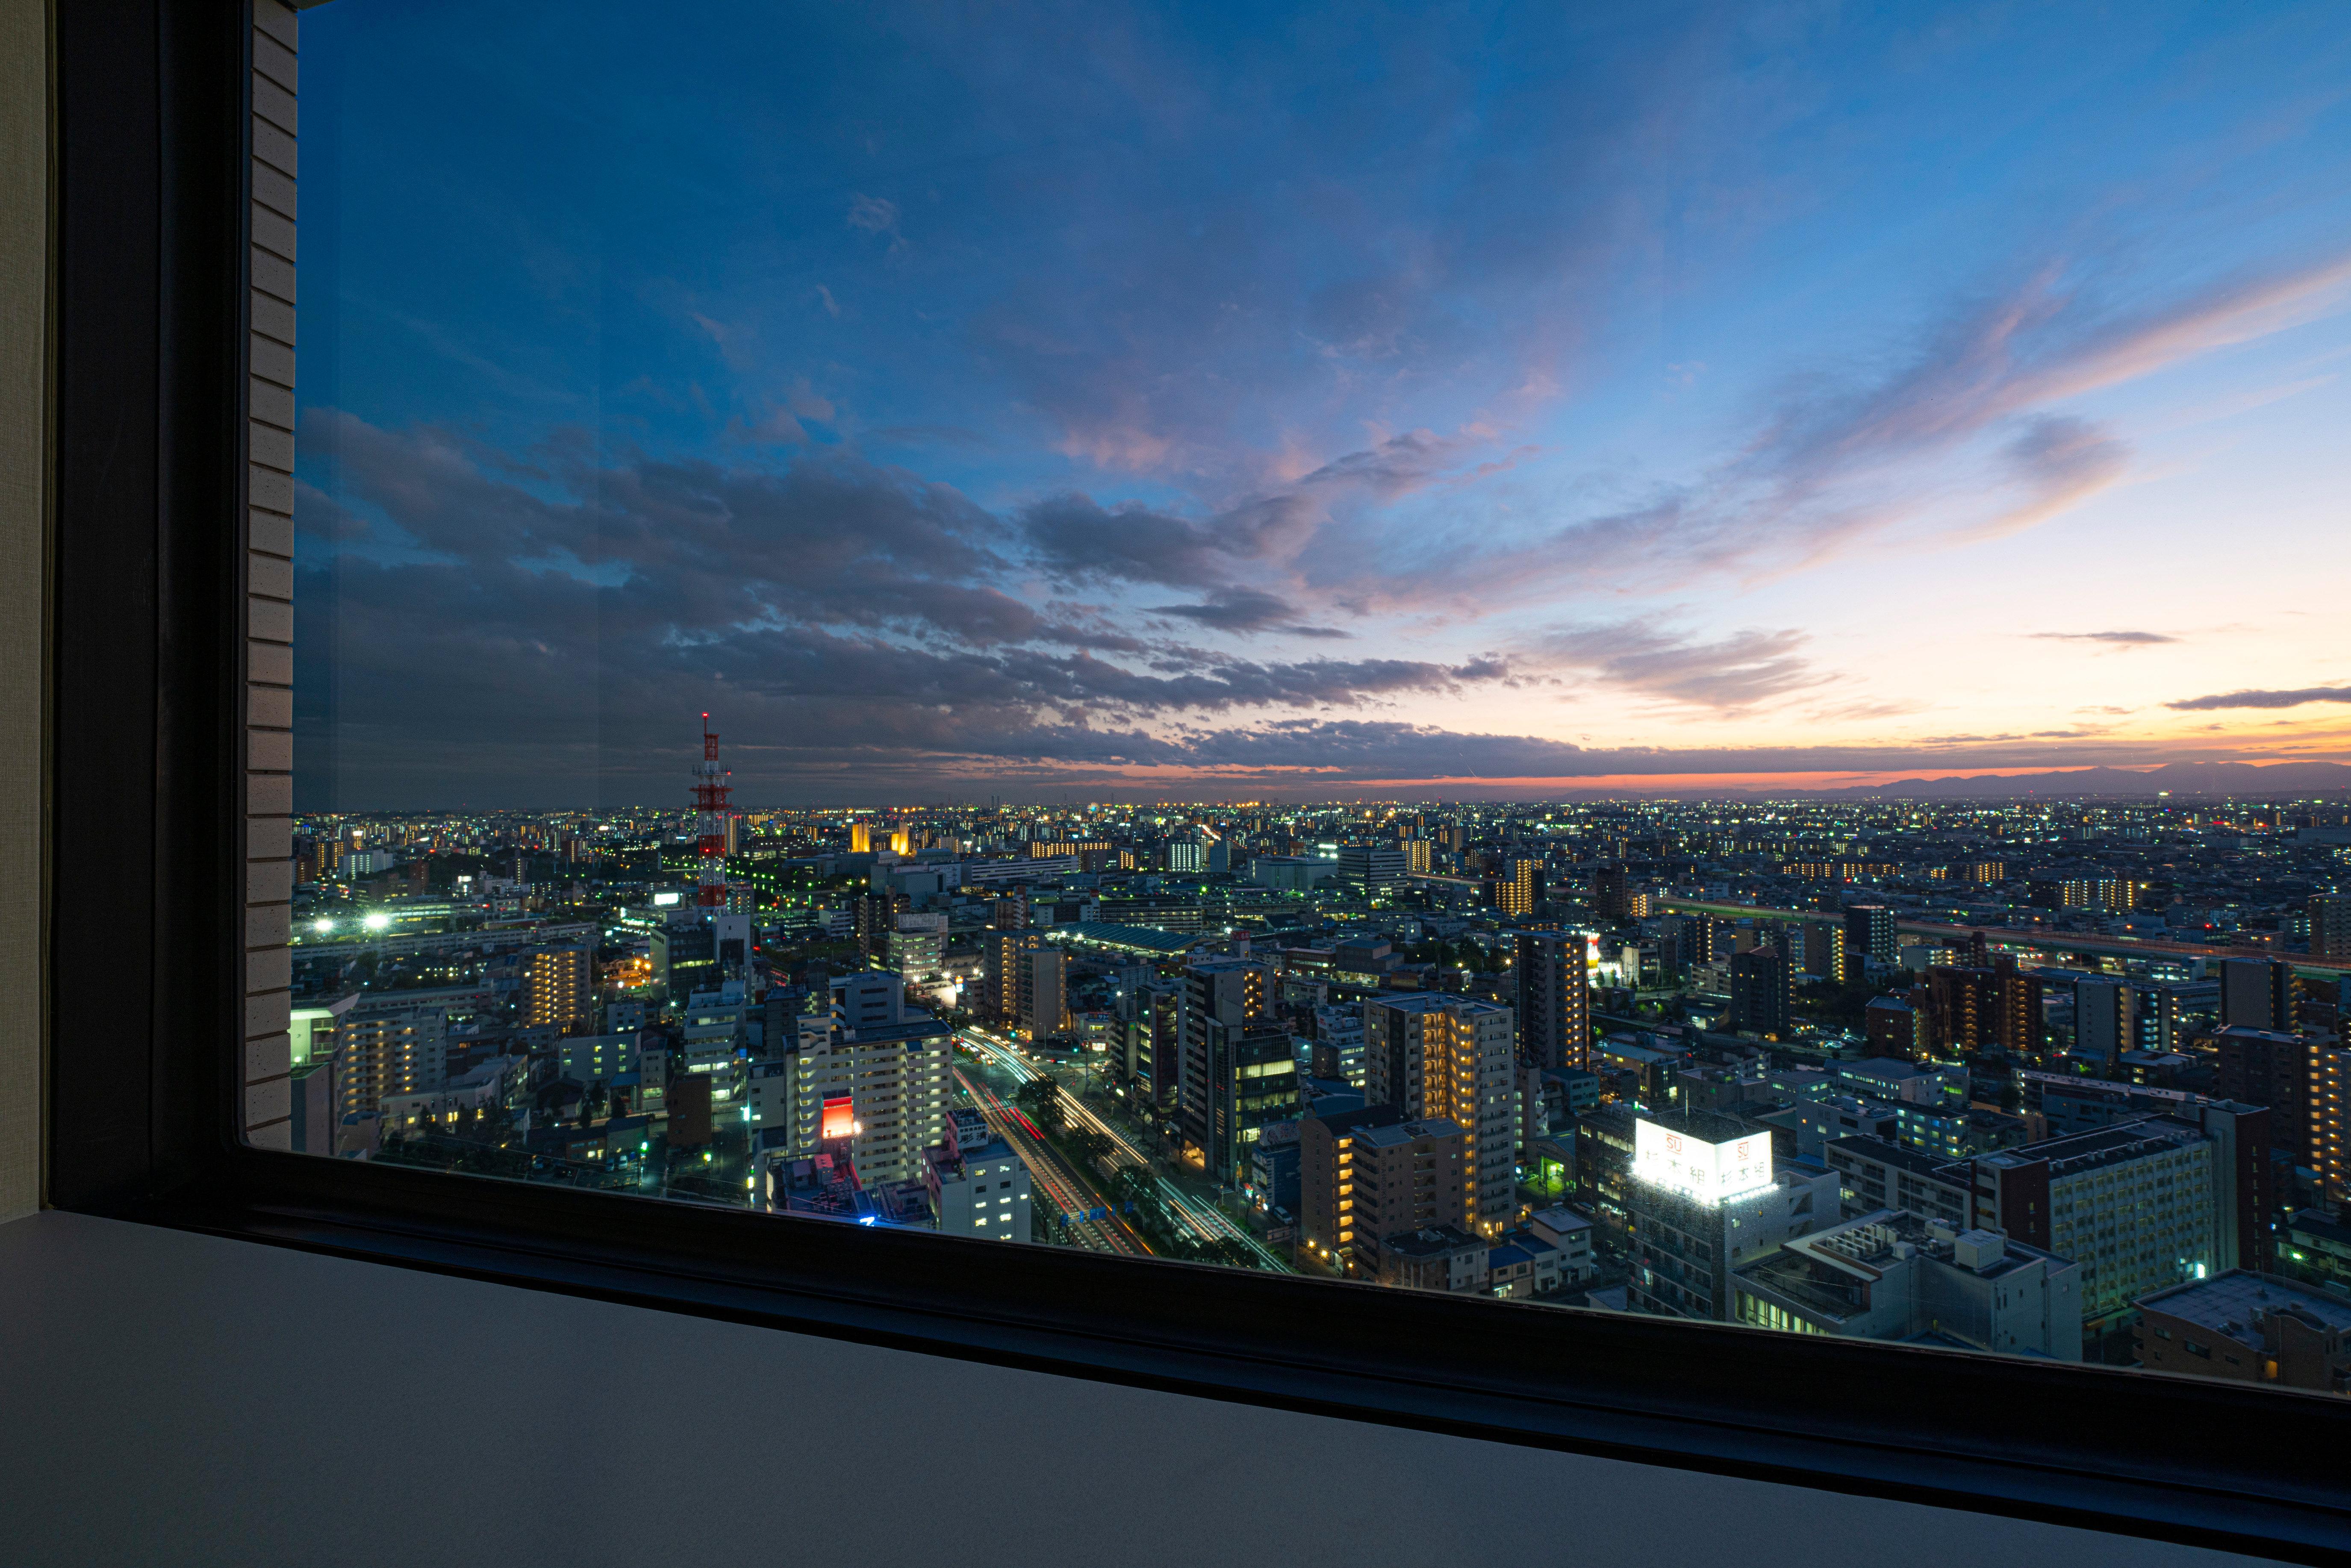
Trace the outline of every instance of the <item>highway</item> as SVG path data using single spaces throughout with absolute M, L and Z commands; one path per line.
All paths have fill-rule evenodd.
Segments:
M 2351 971 L 2351 958 L 2314 957 L 2305 953 L 2273 953 L 2257 946 L 2228 946 L 2103 934 L 1988 925 L 1981 927 L 1896 917 L 1896 931 L 1965 940 L 1980 928 L 1991 945 L 2118 955 L 2195 956 L 2214 960 L 2234 957 L 2275 956 L 2308 973 L 2333 975 Z M 1843 910 L 1797 910 L 1666 897 L 1658 901 L 1670 910 L 1783 921 L 1841 919 Z
M 1064 1217 L 1085 1214 L 1105 1204 L 1052 1148 L 1029 1134 L 1018 1118 L 991 1090 L 956 1068 L 954 1076 L 998 1134 L 1005 1138 L 1028 1166 L 1034 1188 L 1032 1202 L 1044 1199 Z M 1117 1220 L 1076 1219 L 1066 1222 L 1071 1236 L 1081 1247 L 1135 1257 L 1150 1256 L 1148 1249 Z
M 1259 1260 L 1262 1268 L 1277 1271 L 1294 1271 L 1290 1266 L 1210 1202 L 1186 1193 L 1167 1176 L 1156 1173 L 1147 1154 L 1128 1136 L 1074 1095 L 1064 1091 L 1060 1103 L 1074 1124 L 1107 1137 L 1113 1145 L 1113 1161 L 1120 1166 L 1132 1166 L 1150 1173 L 1169 1212 L 1201 1241 L 1224 1240 L 1238 1243 Z M 1040 1076 L 1014 1047 L 968 1027 L 961 1032 L 966 1044 L 1022 1084 Z

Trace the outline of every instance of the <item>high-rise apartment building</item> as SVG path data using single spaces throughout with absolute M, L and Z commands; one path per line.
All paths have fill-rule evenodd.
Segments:
M 824 1143 L 846 1138 L 857 1176 L 865 1186 L 925 1178 L 924 1153 L 945 1140 L 949 1097 L 952 1047 L 950 1028 L 922 1010 L 904 1007 L 896 975 L 885 970 L 835 978 L 833 1015 L 803 1027 L 796 1038 L 754 1071 L 761 1075 L 758 1124 L 787 1130 L 772 1146 L 785 1159 L 813 1158 Z M 834 1107 L 831 1128 L 827 1127 L 827 1104 Z
M 1627 868 L 1621 863 L 1612 862 L 1596 867 L 1593 876 L 1592 899 L 1595 913 L 1602 921 L 1621 922 L 1630 917 L 1630 879 Z
M 1405 1119 L 1400 1107 L 1375 1104 L 1328 1115 L 1301 1117 L 1300 1124 L 1301 1244 L 1326 1262 L 1343 1268 L 1353 1258 L 1355 1239 L 1355 1139 L 1367 1129 L 1397 1124 Z
M 1730 1027 L 1735 1031 L 1758 1033 L 1770 1038 L 1784 1038 L 1792 1032 L 1793 989 L 1792 967 L 1785 954 L 1774 946 L 1759 946 L 1733 955 L 1729 965 Z
M 1376 1279 L 1383 1274 L 1383 1244 L 1431 1226 L 1458 1226 L 1474 1235 L 1486 1234 L 1468 1222 L 1468 1181 L 1474 1160 L 1471 1134 L 1456 1123 L 1440 1118 L 1388 1123 L 1363 1127 L 1353 1137 L 1353 1260 L 1360 1272 Z
M 1802 972 L 1834 984 L 1844 984 L 1848 978 L 1847 932 L 1844 924 L 1827 920 L 1809 920 L 1802 923 L 1799 931 Z
M 1472 1135 L 1463 1226 L 1479 1234 L 1492 1236 L 1508 1228 L 1516 1202 L 1515 1156 L 1519 1118 L 1516 1106 L 1514 1018 L 1512 1009 L 1482 1000 L 1442 994 L 1405 993 L 1365 1000 L 1365 1103 L 1397 1106 L 1410 1121 L 1453 1121 Z
M 337 1021 L 333 1030 L 334 1091 L 341 1115 L 375 1113 L 386 1098 L 436 1089 L 446 1081 L 447 1017 L 445 1007 L 432 1002 L 405 1007 L 386 1004 L 399 993 L 386 993 L 385 998 L 368 998 Z
M 2351 894 L 2312 894 L 2307 903 L 2310 954 L 2317 957 L 2351 958 Z
M 1581 1070 L 1587 1066 L 1591 1033 L 1586 938 L 1581 932 L 1520 932 L 1515 934 L 1512 974 L 1515 986 L 1519 1061 L 1522 1065 L 1549 1071 Z
M 1429 840 L 1416 837 L 1399 841 L 1398 848 L 1404 857 L 1404 868 L 1406 876 L 1426 876 L 1432 872 L 1432 849 Z
M 526 956 L 523 991 L 526 1016 L 531 1028 L 551 1026 L 567 1030 L 589 1024 L 593 1017 L 593 951 L 580 946 L 559 946 L 534 949 Z
M 2270 1136 L 2275 1146 L 2290 1152 L 2295 1163 L 2315 1173 L 2329 1203 L 2351 1197 L 2351 1171 L 2346 1171 L 2345 1092 L 2351 1087 L 2351 1052 L 2321 1037 L 2228 1025 L 2216 1031 L 2216 1088 L 2220 1097 L 2271 1107 Z
M 1847 951 L 1889 967 L 1897 961 L 1897 936 L 1894 911 L 1888 906 L 1878 904 L 1849 905 L 1844 912 L 1847 933 Z
M 2222 1025 L 2289 1032 L 2294 1029 L 2294 986 L 2292 966 L 2281 960 L 2262 957 L 2225 958 L 2220 966 L 2220 1020 Z
M 1061 1032 L 1069 1027 L 1066 978 L 1066 954 L 1060 947 L 1041 946 L 1019 953 L 1016 968 L 1019 986 L 1018 1024 L 1034 1040 L 1042 1040 Z

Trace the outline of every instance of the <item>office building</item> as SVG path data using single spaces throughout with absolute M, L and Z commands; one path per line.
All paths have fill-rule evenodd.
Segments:
M 1512 972 L 1515 988 L 1518 1059 L 1522 1066 L 1550 1071 L 1583 1070 L 1588 1063 L 1591 1033 L 1587 942 L 1583 932 L 1516 932 Z
M 898 915 L 895 928 L 885 935 L 884 956 L 886 967 L 898 972 L 908 986 L 926 990 L 937 986 L 945 978 L 948 918 L 945 913 L 910 912 Z
M 1206 1170 L 1221 1184 L 1247 1185 L 1255 1145 L 1268 1124 L 1294 1122 L 1303 1109 L 1296 1054 L 1287 1030 L 1259 1019 L 1233 1024 L 1209 1019 L 1205 1025 L 1207 1051 L 1207 1071 L 1201 1080 L 1206 1102 L 1196 1121 L 1186 1106 L 1186 1123 L 1202 1129 L 1197 1140 Z
M 1393 845 L 1342 845 L 1337 853 L 1336 884 L 1349 896 L 1368 901 L 1383 900 L 1393 888 L 1401 884 L 1406 874 L 1405 852 Z
M 2262 957 L 2224 958 L 2220 967 L 2220 1021 L 2223 1026 L 2290 1032 L 2294 1028 L 2294 986 L 2292 967 L 2283 961 Z
M 1242 1030 L 1268 1014 L 1270 976 L 1265 965 L 1244 959 L 1202 959 L 1189 964 L 1177 978 L 1177 1030 L 1179 1050 L 1176 1093 L 1177 1124 L 1181 1137 L 1207 1163 L 1214 1142 L 1210 1119 L 1218 1047 L 1210 1040 L 1210 1025 L 1220 1025 L 1228 1030 Z
M 1450 1120 L 1471 1134 L 1469 1228 L 1489 1237 L 1506 1228 L 1515 1205 L 1515 1155 L 1519 1134 L 1514 1076 L 1515 1050 L 1513 1009 L 1483 1000 L 1435 993 L 1403 993 L 1369 998 L 1364 1004 L 1366 1103 L 1397 1105 L 1410 1120 Z
M 1972 1161 L 1972 1227 L 1993 1230 L 2081 1264 L 2085 1321 L 2101 1325 L 2141 1295 L 2224 1269 L 2236 1254 L 2235 1170 L 2219 1170 L 2215 1146 L 2194 1124 L 2161 1115 L 1978 1157 Z
M 1759 1034 L 1770 1039 L 1786 1038 L 1792 1030 L 1793 976 L 1786 956 L 1777 946 L 1759 946 L 1733 955 L 1729 968 L 1731 1009 L 1729 1026 L 1734 1031 Z
M 2351 1394 L 2351 1301 L 2269 1274 L 2231 1270 L 2144 1296 L 2135 1303 L 2141 1315 L 2134 1336 L 2140 1364 L 2147 1368 L 2342 1396 Z
M 1943 1345 L 2075 1362 L 2082 1357 L 2081 1266 L 2072 1260 L 1985 1230 L 1956 1230 L 1941 1220 L 1904 1211 L 1880 1209 L 1813 1234 L 1789 1239 L 1779 1249 L 1736 1270 L 1736 1321 L 1781 1331 Z
M 1897 936 L 1894 912 L 1889 906 L 1876 904 L 1849 905 L 1844 912 L 1847 952 L 1890 967 L 1897 962 Z
M 1364 1019 L 1361 1007 L 1323 1004 L 1314 1009 L 1317 1075 L 1338 1079 L 1359 1090 L 1364 1083 Z
M 1710 1112 L 1669 1112 L 1635 1119 L 1634 1163 L 1624 1187 L 1633 1248 L 1625 1305 L 1632 1312 L 1722 1322 L 1735 1312 L 1734 1271 L 1797 1237 L 1836 1223 L 1841 1217 L 1838 1177 L 1831 1169 L 1805 1162 L 1775 1163 L 1768 1132 L 1755 1131 L 1740 1119 Z
M 559 946 L 534 949 L 526 956 L 523 991 L 526 1017 L 529 1027 L 552 1027 L 565 1030 L 589 1026 L 592 1022 L 594 988 L 592 949 L 579 946 Z
M 649 935 L 653 985 L 657 995 L 668 1002 L 682 1003 L 695 991 L 709 988 L 717 980 L 717 954 L 716 934 L 712 927 L 689 913 L 655 926 Z

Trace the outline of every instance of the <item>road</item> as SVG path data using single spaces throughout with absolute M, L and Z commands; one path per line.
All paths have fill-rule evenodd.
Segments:
M 1071 1219 L 1106 1204 L 1053 1148 L 1029 1134 L 1019 1120 L 986 1083 L 976 1082 L 958 1066 L 954 1076 L 993 1128 L 1020 1155 L 1029 1171 L 1035 1190 L 1031 1202 L 1043 1198 L 1065 1218 L 1068 1232 L 1080 1247 L 1134 1257 L 1150 1256 L 1148 1249 L 1118 1220 Z
M 1102 1134 L 1113 1143 L 1113 1162 L 1123 1167 L 1131 1166 L 1151 1173 L 1168 1211 L 1200 1241 L 1225 1240 L 1238 1243 L 1260 1261 L 1260 1267 L 1276 1271 L 1294 1271 L 1290 1265 L 1207 1200 L 1184 1192 L 1171 1178 L 1157 1172 L 1151 1158 L 1133 1139 L 1080 1099 L 1065 1091 L 1061 1099 L 1065 1112 L 1076 1125 Z M 965 1044 L 1021 1084 L 1041 1076 L 1015 1048 L 976 1029 L 961 1030 Z

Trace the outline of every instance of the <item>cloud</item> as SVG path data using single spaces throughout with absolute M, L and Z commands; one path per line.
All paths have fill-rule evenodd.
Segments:
M 895 202 L 860 193 L 854 196 L 847 214 L 848 225 L 863 233 L 898 235 L 900 210 Z
M 2168 708 L 2179 711 L 2200 711 L 2228 709 L 2276 709 L 2314 703 L 2351 703 L 2351 685 L 2277 690 L 2245 690 L 2203 696 L 2166 704 Z
M 1808 637 L 1799 630 L 1744 631 L 1709 641 L 1667 632 L 1636 622 L 1564 628 L 1540 640 L 1541 655 L 1625 690 L 1726 713 L 1738 713 L 1787 695 L 1824 685 L 1831 677 L 1814 669 L 1799 653 Z
M 1800 569 L 1906 527 L 1947 541 L 1997 537 L 2036 525 L 2116 482 L 2127 467 L 2128 447 L 2114 431 L 2054 405 L 2306 321 L 2339 306 L 2351 277 L 2351 253 L 2304 266 L 2229 278 L 2149 302 L 2127 279 L 2058 261 L 2042 265 L 2017 282 L 1956 307 L 1918 332 L 1910 348 L 1874 372 L 1829 368 L 1786 379 L 1732 451 L 1699 473 L 1610 506 L 1588 502 L 1595 485 L 1571 489 L 1562 508 L 1577 514 L 1523 542 L 1455 550 L 1448 569 L 1402 574 L 1383 559 L 1367 593 L 1385 603 L 1456 600 L 1499 581 L 1520 596 L 1552 591 L 1564 580 L 1656 591 L 1711 572 L 1751 579 Z
M 1213 591 L 1203 603 L 1148 606 L 1153 612 L 1182 617 L 1216 629 L 1246 634 L 1270 630 L 1308 637 L 1343 639 L 1352 634 L 1340 629 L 1298 623 L 1296 608 L 1280 596 L 1248 588 L 1227 588 Z
M 2032 639 L 2092 643 L 2130 648 L 2137 646 L 2173 643 L 2181 641 L 2178 636 L 2140 630 L 2107 630 L 2078 632 L 2042 632 L 2029 634 Z

